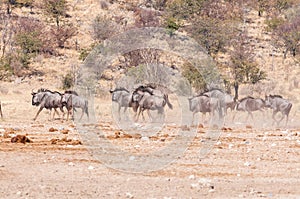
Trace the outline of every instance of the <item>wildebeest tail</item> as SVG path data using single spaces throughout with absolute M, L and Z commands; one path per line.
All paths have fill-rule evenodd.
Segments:
M 173 105 L 171 104 L 169 100 L 168 95 L 165 95 L 166 102 L 169 108 L 172 109 L 173 109 Z
M 292 107 L 292 103 L 289 103 L 286 110 L 286 115 L 289 115 L 289 113 Z

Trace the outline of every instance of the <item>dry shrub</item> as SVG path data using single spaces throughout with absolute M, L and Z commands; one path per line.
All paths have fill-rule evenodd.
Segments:
M 60 48 L 64 48 L 65 46 L 66 41 L 77 34 L 77 29 L 72 25 L 74 24 L 68 24 L 58 27 L 52 27 L 50 31 L 54 38 L 52 38 L 56 41 L 56 45 Z
M 119 25 L 107 17 L 98 15 L 94 20 L 92 24 L 93 34 L 92 32 L 94 40 L 102 41 L 114 35 L 119 32 Z
M 152 9 L 144 8 L 137 8 L 135 11 L 135 26 L 138 27 L 153 27 L 158 26 L 160 25 L 160 21 L 159 19 L 160 13 L 157 11 Z

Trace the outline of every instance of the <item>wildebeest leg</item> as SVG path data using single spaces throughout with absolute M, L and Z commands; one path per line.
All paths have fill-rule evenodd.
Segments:
M 147 109 L 147 113 L 149 118 L 151 122 L 153 122 L 153 118 L 151 114 L 149 109 Z M 145 119 L 144 118 L 144 120 L 145 120 Z
M 37 113 L 34 119 L 32 120 L 36 120 L 39 114 L 43 109 L 43 107 L 40 107 L 40 108 Z
M 138 122 L 139 117 L 142 111 L 142 109 L 143 108 L 139 107 L 139 110 L 136 118 L 135 121 Z
M 142 112 L 141 112 L 144 123 L 145 122 L 145 118 L 144 113 L 145 109 L 142 109 Z
M 127 110 L 127 106 L 124 107 L 123 115 L 124 115 L 126 120 L 128 120 L 128 115 L 126 115 Z
M 233 114 L 232 119 L 232 123 L 234 123 L 234 120 L 236 116 L 237 112 L 236 110 Z
M 278 122 L 275 117 L 275 115 L 276 115 L 278 111 L 274 110 L 272 116 L 273 121 L 272 124 L 273 127 L 275 121 L 277 124 Z
M 191 127 L 192 125 L 193 127 L 194 119 L 196 112 L 194 111 L 192 115 Z
M 84 108 L 82 108 L 82 113 L 80 118 L 79 121 L 81 120 L 84 114 Z
M 289 114 L 286 114 L 286 120 L 285 127 L 286 127 L 288 122 L 289 116 Z
M 283 112 L 281 117 L 277 122 L 278 127 L 280 123 L 284 118 L 285 116 Z
M 0 101 L 0 110 L 1 118 L 3 118 L 2 110 L 1 103 Z
M 121 114 L 120 113 L 121 109 L 121 105 L 119 103 L 118 110 L 118 119 L 120 122 L 121 118 Z
M 59 117 L 59 111 L 58 113 L 57 108 L 54 108 L 54 111 L 52 119 L 52 120 L 56 119 L 54 118 L 55 116 L 55 112 Z
M 63 113 L 62 120 L 64 120 L 65 113 L 62 106 L 61 108 L 60 106 L 60 111 Z
M 249 113 L 253 122 L 254 122 L 254 120 L 253 115 L 251 111 L 249 111 Z

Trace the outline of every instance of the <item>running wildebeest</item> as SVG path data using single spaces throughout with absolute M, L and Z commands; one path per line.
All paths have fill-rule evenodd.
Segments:
M 51 112 L 53 107 L 54 111 L 52 119 L 54 119 L 55 112 L 59 115 L 58 111 L 57 113 L 57 108 L 59 108 L 63 114 L 64 117 L 63 105 L 61 102 L 61 98 L 62 94 L 56 91 L 49 91 L 51 90 L 41 88 L 36 92 L 32 92 L 32 105 L 35 106 L 40 106 L 40 107 L 35 117 L 34 116 L 34 120 L 36 120 L 40 112 L 45 108 L 50 110 L 50 121 L 51 119 Z
M 218 112 L 219 102 L 219 100 L 215 98 L 211 98 L 207 95 L 203 94 L 199 94 L 201 95 L 198 95 L 188 98 L 189 102 L 189 108 L 192 113 L 193 111 L 193 115 L 191 125 L 193 125 L 194 119 L 196 113 L 200 112 L 204 114 L 208 112 L 212 116 L 214 116 L 215 112 Z
M 220 89 L 215 88 L 213 89 L 212 89 L 208 91 L 203 93 L 205 95 L 209 96 L 210 98 L 214 98 L 218 100 L 219 101 L 217 111 L 218 109 L 219 116 L 219 120 L 222 121 L 225 115 L 226 111 L 225 97 L 225 93 L 224 91 Z
M 233 96 L 229 95 L 231 94 L 225 93 L 225 98 L 224 96 L 225 104 L 225 114 L 227 114 L 227 110 L 230 109 L 231 109 L 231 111 L 235 110 L 237 103 Z
M 123 88 L 117 88 L 113 90 L 110 90 L 110 93 L 112 93 L 112 101 L 117 102 L 118 104 L 118 119 L 121 120 L 121 116 L 120 112 L 122 107 L 124 107 L 124 115 L 127 110 L 128 107 L 132 107 L 135 114 L 136 116 L 137 110 L 139 105 L 138 102 L 134 102 L 132 99 L 132 93 L 130 93 L 127 89 Z
M 88 100 L 85 99 L 80 96 L 74 91 L 65 91 L 63 95 L 62 93 L 61 99 L 61 103 L 65 106 L 66 106 L 67 110 L 67 121 L 69 118 L 69 116 L 71 112 L 74 117 L 74 112 L 75 108 L 80 108 L 82 109 L 82 113 L 80 119 L 78 120 L 81 120 L 85 112 L 87 116 L 89 119 L 88 104 Z
M 141 112 L 144 120 L 144 116 L 143 114 L 144 110 L 147 110 L 148 115 L 151 120 L 153 119 L 150 113 L 150 110 L 157 110 L 159 115 L 162 116 L 164 115 L 164 105 L 165 107 L 166 103 L 171 110 L 173 107 L 168 98 L 168 95 L 159 90 L 157 90 L 147 86 L 139 86 L 133 93 L 133 98 L 132 96 L 133 101 L 138 103 L 139 105 L 139 110 L 136 119 L 137 122 Z
M 265 96 L 265 99 L 266 107 L 273 109 L 273 113 L 272 115 L 273 121 L 273 125 L 275 121 L 276 122 L 278 126 L 279 124 L 284 118 L 286 115 L 286 121 L 285 126 L 287 125 L 290 111 L 292 107 L 292 103 L 282 97 L 283 96 L 277 95 L 268 95 L 270 96 Z M 279 112 L 281 112 L 282 116 L 278 121 L 276 120 L 275 115 Z
M 247 114 L 246 123 L 248 120 L 248 118 L 250 115 L 253 121 L 253 116 L 252 112 L 257 111 L 263 112 L 262 113 L 264 117 L 265 100 L 264 102 L 264 100 L 260 98 L 256 98 L 249 96 L 244 98 L 243 98 L 237 103 L 236 108 L 237 111 L 243 111 L 249 113 Z M 233 121 L 235 117 L 235 115 L 234 114 Z

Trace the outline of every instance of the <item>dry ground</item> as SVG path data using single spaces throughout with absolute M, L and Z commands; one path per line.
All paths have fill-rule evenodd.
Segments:
M 175 110 L 167 112 L 167 122 L 163 127 L 159 125 L 149 130 L 156 130 L 150 135 L 143 135 L 148 124 L 141 122 L 135 125 L 136 132 L 118 128 L 112 118 L 110 97 L 95 100 L 96 123 L 86 123 L 86 126 L 103 132 L 99 139 L 106 139 L 113 145 L 133 154 L 145 154 L 167 147 L 173 140 L 178 138 L 184 141 L 184 137 L 178 133 L 178 129 L 197 132 L 185 153 L 171 163 L 151 172 L 134 173 L 126 172 L 107 167 L 109 163 L 102 161 L 88 149 L 91 148 L 78 131 L 76 123 L 58 120 L 48 121 L 48 111 L 43 111 L 37 121 L 32 120 L 38 108 L 31 106 L 31 89 L 36 85 L 26 81 L 22 83 L 1 83 L 1 100 L 3 105 L 4 119 L 0 124 L 0 198 L 205 198 L 256 198 L 260 197 L 275 198 L 300 198 L 299 180 L 300 174 L 300 128 L 297 123 L 300 119 L 294 111 L 288 129 L 270 127 L 270 121 L 261 122 L 260 112 L 255 114 L 255 121 L 259 127 L 255 128 L 250 120 L 248 126 L 242 122 L 245 115 L 239 113 L 238 120 L 235 124 L 225 124 L 226 128 L 222 130 L 219 139 L 215 141 L 210 151 L 204 158 L 200 158 L 199 152 L 209 141 L 207 124 L 204 129 L 186 126 L 177 123 L 179 105 L 174 100 Z M 26 135 L 33 142 L 24 144 L 20 143 L 11 143 L 11 137 L 17 135 Z M 47 83 L 40 82 L 39 86 L 47 87 Z

